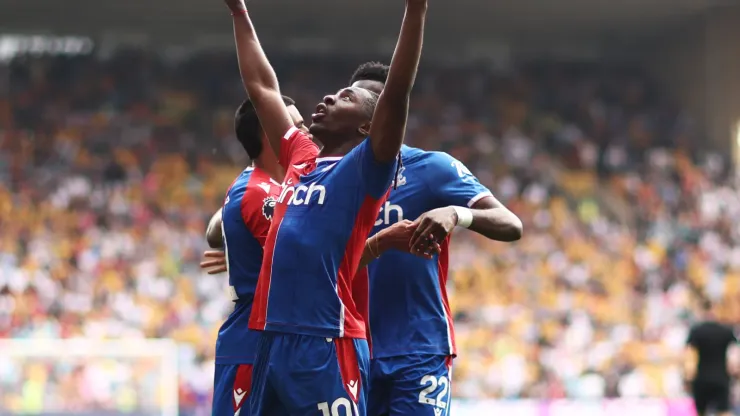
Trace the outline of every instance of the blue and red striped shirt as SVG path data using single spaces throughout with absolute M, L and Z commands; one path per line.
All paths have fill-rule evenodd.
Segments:
M 255 329 L 327 337 L 366 338 L 365 322 L 353 298 L 353 282 L 363 251 L 365 241 L 386 198 L 395 170 L 395 162 L 379 163 L 375 158 L 368 138 L 343 157 L 318 157 L 318 148 L 305 133 L 292 127 L 285 135 L 280 154 L 280 164 L 286 168 L 286 177 L 276 208 L 274 222 L 270 230 L 265 247 L 265 256 L 256 292 L 250 328 Z
M 249 364 L 253 362 L 258 334 L 248 330 L 248 320 L 251 312 L 253 299 L 263 259 L 263 249 L 274 213 L 274 209 L 281 187 L 265 172 L 257 168 L 248 167 L 237 177 L 227 192 L 222 211 L 222 231 L 229 278 L 229 289 L 231 300 L 235 302 L 235 308 L 219 330 L 216 348 L 216 363 L 221 364 Z

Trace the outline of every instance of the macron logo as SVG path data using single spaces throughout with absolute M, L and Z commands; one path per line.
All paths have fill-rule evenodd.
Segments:
M 264 191 L 264 192 L 269 194 L 270 192 L 270 185 L 267 183 L 262 182 L 257 186 Z
M 284 203 L 287 199 L 287 205 L 309 205 L 310 203 L 315 202 L 320 205 L 324 204 L 326 196 L 326 190 L 324 186 L 316 184 L 311 184 L 310 186 L 300 185 L 296 186 L 284 187 L 279 198 L 279 202 Z
M 350 393 L 353 397 L 354 401 L 357 401 L 358 383 L 356 380 L 351 380 L 347 385 L 348 388 Z
M 233 394 L 236 407 L 239 407 L 241 402 L 244 398 L 247 392 L 245 391 L 240 388 L 234 390 Z

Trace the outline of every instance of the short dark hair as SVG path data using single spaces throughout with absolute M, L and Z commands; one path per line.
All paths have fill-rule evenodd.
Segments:
M 364 100 L 363 104 L 363 108 L 365 112 L 369 119 L 372 119 L 374 112 L 378 102 L 379 95 L 372 91 L 368 91 L 369 97 Z
M 262 128 L 254 107 L 250 99 L 246 99 L 239 107 L 235 115 L 235 133 L 239 141 L 251 159 L 257 159 L 261 154 L 263 149 L 262 146 L 261 134 Z M 286 96 L 282 96 L 283 101 L 286 106 L 295 105 L 294 100 Z
M 354 72 L 350 80 L 349 85 L 351 85 L 358 81 L 368 80 L 369 81 L 377 81 L 385 84 L 387 80 L 389 72 L 389 66 L 379 62 L 373 61 L 361 64 Z

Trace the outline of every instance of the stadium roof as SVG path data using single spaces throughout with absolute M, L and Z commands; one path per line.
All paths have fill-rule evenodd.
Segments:
M 649 36 L 700 14 L 709 8 L 720 5 L 737 4 L 735 0 L 430 0 L 428 38 L 438 44 L 454 45 L 461 40 L 482 39 L 531 40 L 608 39 L 627 40 Z M 178 41 L 189 42 L 195 37 L 207 35 L 228 36 L 231 30 L 225 7 L 220 0 L 36 0 L 32 1 L 0 0 L 0 33 L 44 33 L 88 35 L 98 37 L 107 33 L 147 33 L 148 38 L 168 42 Z M 396 36 L 400 20 L 403 0 L 253 0 L 250 4 L 263 40 L 281 42 L 302 37 L 351 40 L 355 44 L 359 41 L 384 39 L 390 43 Z

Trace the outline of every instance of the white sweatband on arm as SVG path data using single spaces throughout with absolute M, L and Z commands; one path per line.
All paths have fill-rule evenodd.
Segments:
M 469 208 L 457 206 L 453 206 L 458 218 L 457 225 L 462 227 L 467 228 L 472 224 L 473 218 L 473 213 Z

